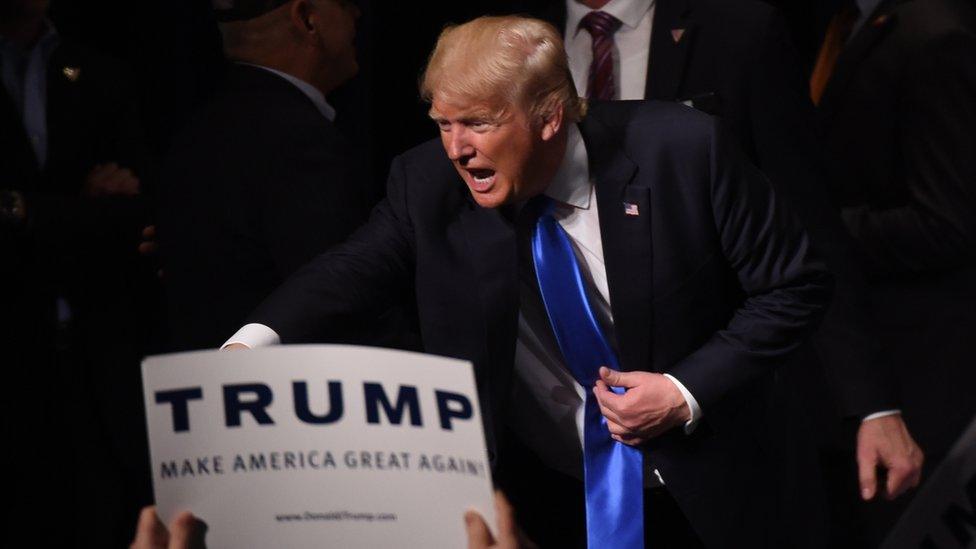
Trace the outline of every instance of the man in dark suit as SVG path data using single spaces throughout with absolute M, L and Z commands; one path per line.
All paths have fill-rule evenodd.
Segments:
M 646 539 L 678 546 L 776 546 L 809 543 L 820 525 L 814 487 L 795 504 L 810 508 L 809 525 L 781 524 L 774 464 L 778 441 L 765 430 L 774 370 L 811 330 L 829 295 L 830 278 L 811 254 L 807 237 L 758 172 L 745 161 L 708 115 L 665 103 L 594 103 L 584 118 L 557 32 L 542 21 L 510 17 L 478 19 L 442 33 L 424 76 L 422 88 L 442 137 L 405 153 L 393 162 L 387 198 L 375 209 L 371 221 L 346 241 L 297 272 L 250 316 L 251 323 L 228 341 L 226 348 L 314 340 L 319 330 L 337 328 L 350 313 L 379 306 L 405 290 L 416 297 L 425 351 L 473 361 L 498 480 L 505 487 L 513 464 L 521 460 L 516 444 L 539 457 L 544 475 L 511 490 L 533 491 L 548 504 L 546 516 L 524 517 L 529 534 L 547 546 L 638 546 Z M 643 459 L 644 470 L 621 476 L 587 465 L 585 491 L 583 465 L 604 450 Z M 627 491 L 594 506 L 594 493 L 609 489 Z M 592 343 L 602 354 L 578 368 L 590 349 L 574 347 Z M 560 314 L 567 305 L 589 314 Z
M 59 33 L 47 16 L 46 0 L 5 0 L 0 3 L 0 249 L 0 286 L 5 290 L 0 311 L 0 339 L 10 391 L 4 401 L 4 435 L 19 451 L 5 455 L 3 467 L 23 472 L 11 480 L 13 497 L 20 502 L 14 520 L 20 528 L 37 526 L 36 545 L 119 545 L 127 540 L 133 516 L 149 499 L 149 480 L 143 441 L 138 366 L 148 335 L 156 280 L 137 253 L 140 232 L 147 221 L 141 198 L 149 176 L 136 103 L 123 71 L 116 62 Z M 99 520 L 92 528 L 48 529 L 42 519 L 53 500 L 66 501 L 80 509 L 74 516 L 84 524 L 97 513 Z M 77 464 L 65 469 L 64 460 Z
M 811 82 L 811 91 L 818 108 L 833 196 L 842 211 L 844 224 L 858 245 L 858 251 L 868 273 L 870 306 L 884 346 L 889 349 L 907 420 L 935 466 L 976 412 L 970 389 L 976 385 L 970 341 L 976 332 L 976 164 L 972 158 L 976 145 L 976 38 L 973 9 L 964 2 L 948 0 L 851 1 L 837 13 L 827 32 Z
M 357 67 L 353 42 L 356 7 L 334 0 L 298 0 L 285 2 L 236 2 L 232 9 L 217 10 L 227 56 L 233 61 L 218 92 L 176 141 L 166 163 L 160 215 L 160 236 L 174 348 L 182 350 L 217 346 L 274 287 L 319 252 L 341 241 L 367 216 L 357 153 L 332 123 L 336 114 L 324 96 L 356 74 Z
M 746 153 L 790 203 L 811 235 L 813 244 L 839 280 L 834 302 L 814 341 L 817 346 L 804 349 L 788 373 L 791 384 L 798 388 L 822 441 L 824 462 L 840 519 L 857 494 L 868 500 L 876 494 L 875 465 L 888 469 L 886 496 L 894 497 L 917 483 L 922 457 L 898 412 L 898 397 L 888 367 L 889 358 L 877 345 L 864 298 L 864 281 L 853 245 L 842 224 L 836 207 L 830 204 L 821 163 L 806 80 L 802 74 L 783 19 L 773 8 L 759 1 L 686 0 L 559 0 L 550 3 L 548 16 L 565 34 L 570 64 L 579 93 L 594 96 L 591 77 L 600 40 L 612 41 L 614 91 L 603 99 L 655 99 L 681 102 L 721 117 Z M 854 421 L 857 425 L 857 461 L 861 471 L 859 490 L 853 462 Z M 595 19 L 608 16 L 609 28 L 594 24 Z M 832 398 L 822 398 L 829 388 Z

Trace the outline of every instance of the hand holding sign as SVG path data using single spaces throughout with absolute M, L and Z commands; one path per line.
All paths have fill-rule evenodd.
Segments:
M 135 538 L 131 544 L 129 549 L 205 549 L 206 524 L 187 512 L 181 513 L 172 521 L 167 529 L 159 519 L 154 506 L 144 507 L 140 515 Z M 513 510 L 502 492 L 495 491 L 495 508 L 499 523 L 497 539 L 491 532 L 484 520 L 475 510 L 469 510 L 464 515 L 469 549 L 535 549 L 536 545 L 527 539 L 516 524 Z
M 142 509 L 138 521 L 135 538 L 130 545 L 130 549 L 203 549 L 205 545 L 206 525 L 190 513 L 186 512 L 181 513 L 172 520 L 168 528 L 160 521 L 154 505 Z

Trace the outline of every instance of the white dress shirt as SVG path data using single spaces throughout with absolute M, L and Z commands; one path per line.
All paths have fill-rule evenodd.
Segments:
M 623 23 L 614 34 L 614 49 L 613 53 L 614 69 L 615 99 L 628 100 L 644 98 L 655 0 L 612 0 L 599 10 L 619 19 Z M 592 10 L 577 0 L 566 0 L 567 14 L 564 36 L 571 74 L 581 97 L 586 95 L 589 71 L 592 60 L 592 40 L 589 32 L 579 27 L 580 20 Z

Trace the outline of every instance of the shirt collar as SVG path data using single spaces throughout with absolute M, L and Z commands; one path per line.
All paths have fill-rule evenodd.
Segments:
M 309 98 L 324 117 L 331 121 L 334 121 L 336 114 L 335 110 L 326 100 L 321 91 L 309 83 L 292 75 L 266 66 L 249 63 L 240 62 L 239 64 L 253 66 L 275 74 L 290 82 Z
M 567 139 L 566 150 L 560 166 L 544 194 L 556 201 L 582 209 L 588 209 L 590 204 L 591 189 L 592 185 L 589 175 L 588 156 L 582 136 L 576 124 L 571 124 L 567 130 Z
M 599 10 L 613 16 L 621 21 L 623 25 L 631 29 L 635 29 L 646 14 L 654 4 L 655 0 L 612 0 Z M 567 27 L 574 33 L 580 32 L 579 23 L 587 14 L 593 11 L 578 0 L 566 0 L 567 8 Z

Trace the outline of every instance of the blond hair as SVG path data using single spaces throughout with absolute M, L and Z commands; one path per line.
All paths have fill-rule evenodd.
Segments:
M 420 82 L 420 93 L 424 100 L 430 102 L 437 100 L 456 105 L 488 102 L 492 111 L 489 115 L 499 118 L 504 117 L 511 105 L 523 108 L 536 123 L 548 119 L 557 105 L 562 105 L 564 120 L 569 123 L 577 122 L 585 114 L 585 103 L 578 96 L 570 73 L 562 39 L 554 27 L 540 20 L 518 16 L 484 16 L 461 25 L 446 27 L 440 35 Z

